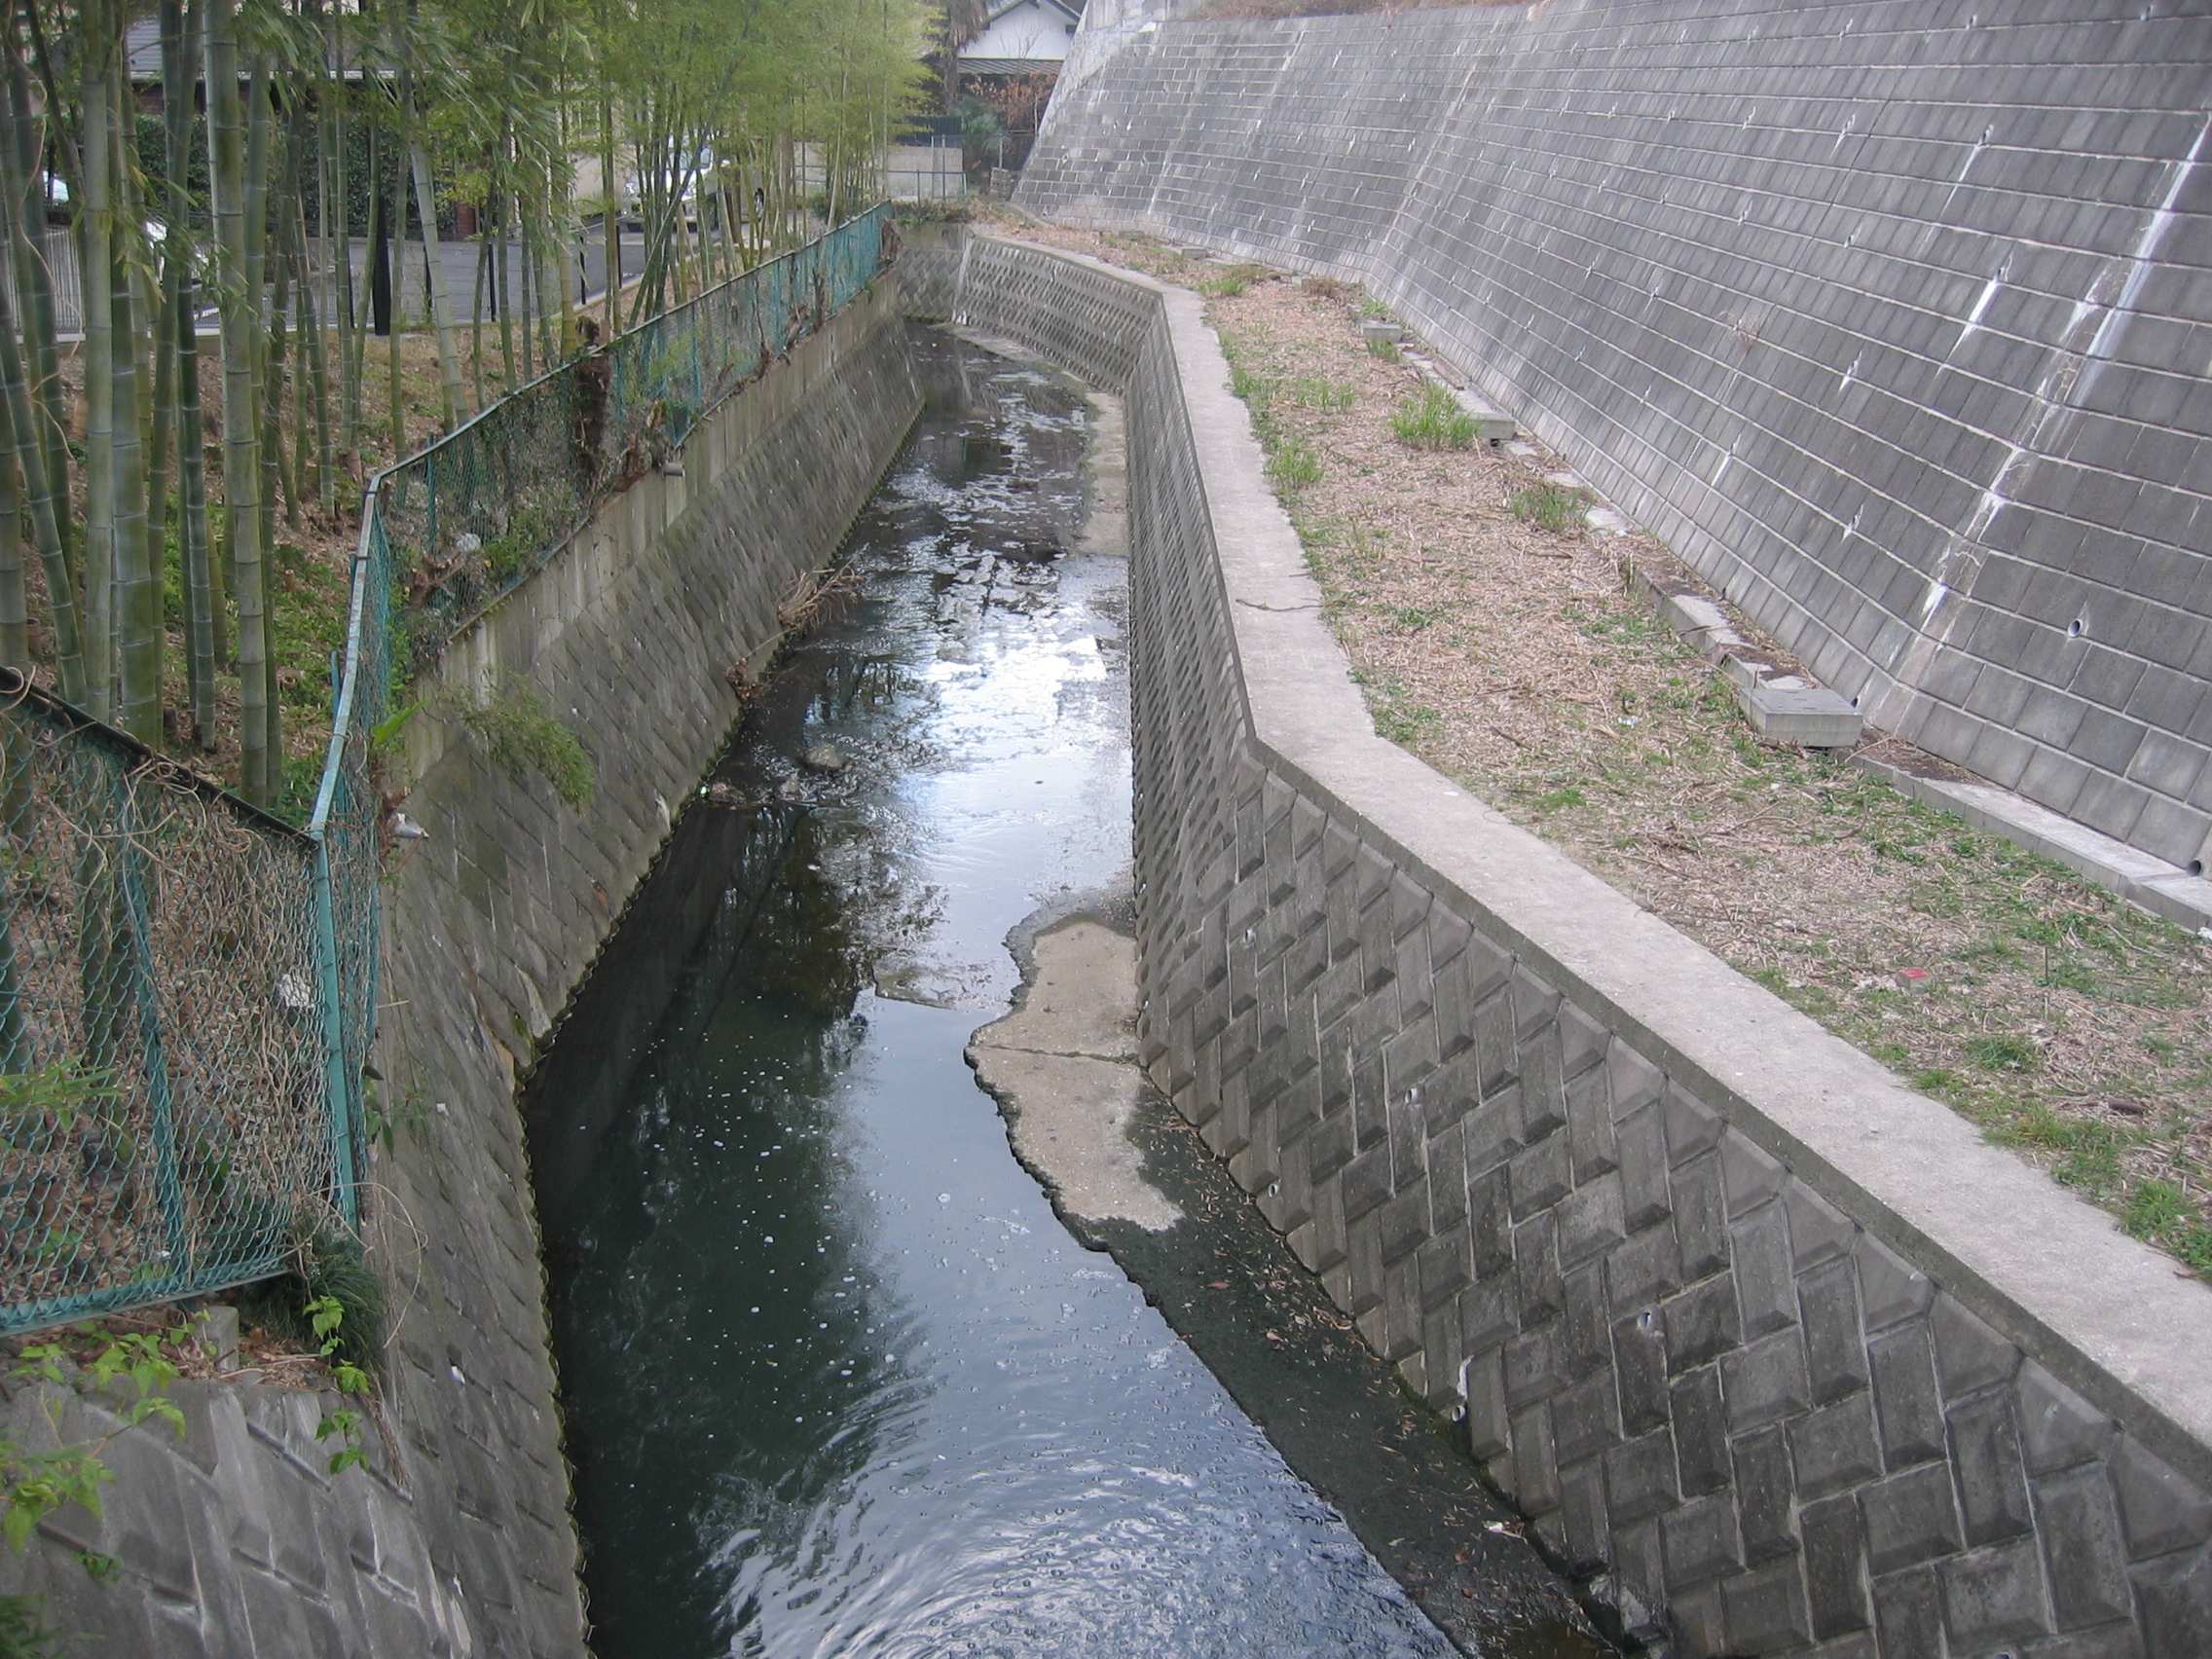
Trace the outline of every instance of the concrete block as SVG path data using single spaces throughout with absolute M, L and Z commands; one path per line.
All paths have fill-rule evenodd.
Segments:
M 1721 1160 L 1727 1198 L 1727 1215 L 1733 1220 L 1780 1196 L 1788 1180 L 1788 1172 L 1782 1163 L 1739 1133 L 1725 1137 L 1721 1144 Z
M 1808 1371 L 1815 1403 L 1826 1403 L 1866 1387 L 1870 1378 L 1858 1303 L 1858 1280 L 1849 1258 L 1839 1257 L 1821 1264 L 1801 1275 L 1796 1284 L 1806 1346 Z
M 1523 1330 L 1554 1318 L 1565 1307 L 1565 1280 L 1559 1261 L 1556 1238 L 1557 1225 L 1555 1213 L 1545 1209 L 1513 1230 L 1513 1277 Z
M 2212 1551 L 2200 1550 L 2160 1559 L 2136 1569 L 2133 1575 L 2146 1652 L 2152 1656 L 2212 1652 Z
M 1614 1447 L 1604 1455 L 1604 1470 L 1615 1527 L 1672 1510 L 1680 1500 L 1677 1476 L 1677 1454 L 1671 1434 L 1664 1427 Z
M 1937 1565 L 1937 1576 L 1942 1592 L 1944 1625 L 1954 1652 L 1985 1652 L 2003 1642 L 2023 1641 L 2049 1631 L 2051 1626 L 2041 1557 L 2031 1540 L 1979 1551 Z
M 1725 1411 L 1717 1367 L 1711 1366 L 1675 1378 L 1669 1386 L 1669 1406 L 1681 1488 L 1685 1494 L 1703 1493 L 1725 1486 L 1730 1476 Z
M 2009 1382 L 2019 1366 L 2021 1357 L 2018 1348 L 1948 1296 L 1937 1297 L 1930 1322 L 1946 1399 L 1951 1401 L 1972 1392 Z
M 1737 688 L 1739 706 L 1754 730 L 1771 741 L 1824 749 L 1850 749 L 1859 743 L 1862 729 L 1862 715 L 1847 700 L 1829 688 L 1809 685 L 1786 686 L 1765 681 L 1750 688 Z
M 1731 1640 L 1744 1651 L 1757 1654 L 1794 1649 L 1810 1640 L 1810 1619 L 1801 1570 L 1796 1561 L 1785 1561 L 1767 1568 L 1725 1581 L 1721 1587 Z
M 2030 1532 L 2033 1524 L 2010 1392 L 1986 1394 L 1953 1407 L 1948 1415 L 1950 1453 L 1969 1546 L 2000 1542 Z
M 2035 1508 L 2058 1629 L 2065 1631 L 2086 1628 L 2130 1615 L 2133 1606 L 2125 1543 L 2108 1476 L 2100 1466 L 2086 1466 L 2036 1481 Z
M 1946 1432 L 1931 1345 L 1924 1326 L 1917 1323 L 1874 1339 L 1867 1347 L 1886 1466 L 1894 1470 L 1944 1455 Z
M 1610 1526 L 1603 1469 L 1593 1460 L 1563 1469 L 1561 1475 L 1562 1501 L 1560 1522 L 1566 1544 L 1561 1557 L 1568 1570 L 1585 1576 L 1602 1573 L 1609 1564 Z
M 1798 1547 L 1793 1522 L 1797 1498 L 1784 1428 L 1777 1424 L 1731 1441 L 1732 1488 L 1746 1562 L 1753 1564 L 1793 1552 Z
M 1516 1156 L 1510 1165 L 1513 1215 L 1519 1220 L 1557 1203 L 1569 1191 L 1568 1137 L 1553 1133 Z
M 1800 1495 L 1808 1500 L 1825 1497 L 1877 1478 L 1883 1472 L 1870 1399 L 1862 1394 L 1808 1413 L 1788 1422 L 1789 1441 Z
M 1944 1659 L 1940 1593 L 1933 1568 L 1921 1567 L 1873 1579 L 1872 1588 L 1880 1651 L 1885 1656 L 1903 1655 L 1913 1659 Z
M 1672 1184 L 1673 1229 L 1678 1248 L 1680 1269 L 1685 1278 L 1696 1279 L 1723 1269 L 1728 1263 L 1728 1237 L 1723 1219 L 1724 1201 L 1718 1157 L 1710 1155 L 1698 1163 L 1677 1167 Z
M 1661 1530 L 1670 1589 L 1677 1593 L 1740 1568 L 1743 1564 L 1735 1505 L 1723 1494 L 1694 1499 L 1661 1518 Z
M 1617 1443 L 1621 1439 L 1615 1382 L 1610 1370 L 1600 1370 L 1555 1394 L 1552 1404 L 1555 1445 L 1563 1464 L 1593 1457 Z
M 2123 1437 L 2113 1450 L 2109 1465 L 2126 1530 L 2131 1559 L 2138 1561 L 2202 1545 L 2212 1534 L 2212 1501 L 2201 1489 L 2141 1447 L 2132 1437 Z
M 1812 1639 L 1823 1641 L 1872 1628 L 1866 1580 L 1863 1529 L 1857 1501 L 1847 1495 L 1804 1506 L 1798 1517 Z
M 1860 1495 L 1867 1532 L 1869 1565 L 1877 1576 L 1956 1553 L 1964 1544 L 1948 1469 L 1935 1463 L 1865 1488 Z
M 1873 1333 L 1924 1312 L 1934 1300 L 1935 1288 L 1928 1275 L 1869 1235 L 1862 1234 L 1854 1245 L 1853 1253 L 1860 1276 L 1862 1306 L 1866 1328 Z
M 1503 1381 L 1502 1355 L 1493 1351 L 1466 1361 L 1462 1371 L 1469 1453 L 1479 1462 L 1486 1462 L 1508 1449 L 1510 1431 Z
M 1618 1174 L 1607 1174 L 1569 1193 L 1559 1202 L 1558 1251 L 1563 1268 L 1571 1268 L 1596 1255 L 1612 1250 L 1625 1235 L 1622 1208 L 1622 1186 Z
M 1551 1413 L 1547 1407 L 1540 1405 L 1512 1416 L 1511 1453 L 1514 1482 L 1511 1496 L 1526 1513 L 1538 1517 L 1558 1509 L 1561 1500 L 1557 1459 L 1553 1449 Z
M 1500 444 L 1513 438 L 1519 429 L 1515 421 L 1493 406 L 1478 393 L 1469 388 L 1455 389 L 1454 396 L 1460 410 L 1474 421 L 1477 440 L 1493 445 Z
M 1670 1417 L 1664 1333 L 1657 1315 L 1648 1310 L 1615 1321 L 1610 1329 L 1612 1370 L 1616 1380 L 1624 1434 L 1637 1435 L 1665 1424 Z
M 1667 1338 L 1670 1370 L 1677 1374 L 1703 1364 L 1734 1349 L 1740 1341 L 1733 1282 L 1725 1273 L 1685 1290 L 1661 1305 L 1660 1312 Z
M 1679 1252 L 1672 1227 L 1656 1225 L 1631 1236 L 1607 1260 L 1607 1289 L 1614 1313 L 1649 1309 L 1678 1288 L 1681 1282 Z
M 1721 1116 L 1679 1088 L 1669 1087 L 1663 1098 L 1662 1108 L 1668 1151 L 1672 1162 L 1678 1166 L 1717 1147 L 1723 1136 L 1725 1122 Z
M 2023 1365 L 2014 1382 L 2025 1467 L 2038 1476 L 2104 1456 L 2111 1448 L 2116 1430 L 2111 1420 L 2031 1360 Z
M 1811 1397 L 1800 1332 L 1791 1326 L 1721 1357 L 1721 1373 L 1727 1397 L 1731 1429 L 1737 1432 L 1807 1411 Z
M 1773 1200 L 1739 1217 L 1729 1229 L 1743 1335 L 1748 1341 L 1795 1322 L 1799 1311 L 1796 1288 L 1791 1272 L 1791 1254 L 1785 1205 Z

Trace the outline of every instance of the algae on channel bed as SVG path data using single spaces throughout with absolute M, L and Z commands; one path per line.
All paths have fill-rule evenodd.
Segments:
M 1260 279 L 1207 303 L 1324 596 L 1324 608 L 1382 735 L 1401 744 L 1932 1095 L 1943 1100 L 2203 1275 L 2212 1263 L 2212 946 L 2058 866 L 1914 801 L 1838 756 L 1759 743 L 1723 681 L 1624 587 L 1628 562 L 1663 572 L 1679 567 L 1646 535 L 1600 535 L 1546 506 L 1579 488 L 1546 452 L 1410 450 L 1389 429 L 1412 371 L 1369 354 L 1357 328 L 1369 306 L 1347 283 Z M 1206 268 L 1147 238 L 1027 225 L 1011 233 L 1196 286 Z M 1352 394 L 1342 408 L 1282 394 L 1297 384 L 1343 384 Z M 1299 483 L 1282 489 L 1280 456 L 1294 445 Z M 1874 733 L 1878 754 L 1911 756 L 1908 747 Z

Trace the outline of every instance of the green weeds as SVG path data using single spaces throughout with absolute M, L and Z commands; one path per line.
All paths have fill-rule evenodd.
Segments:
M 1273 484 L 1284 489 L 1298 489 L 1319 484 L 1324 470 L 1317 450 L 1304 438 L 1286 434 L 1277 440 L 1269 459 L 1268 473 Z
M 488 758 L 514 781 L 525 784 L 533 777 L 543 778 L 562 801 L 578 812 L 588 805 L 596 790 L 595 767 L 572 730 L 552 714 L 535 691 L 510 682 L 491 692 L 449 690 L 435 694 L 433 713 L 456 720 L 482 744 Z
M 1394 436 L 1408 447 L 1425 450 L 1456 450 L 1471 448 L 1476 441 L 1477 425 L 1473 417 L 1464 411 L 1449 388 L 1433 381 L 1425 383 L 1419 391 L 1402 402 L 1390 417 L 1389 424 Z
M 1586 514 L 1595 498 L 1586 490 L 1546 482 L 1518 488 L 1509 495 L 1505 505 L 1511 514 L 1524 522 L 1556 534 L 1578 532 L 1585 528 Z

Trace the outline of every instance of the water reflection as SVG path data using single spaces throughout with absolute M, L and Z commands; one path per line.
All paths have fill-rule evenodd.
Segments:
M 607 1659 L 719 1654 L 1439 1655 L 1452 1651 L 1106 1258 L 1076 1246 L 1009 1153 L 1001 1123 L 961 1058 L 968 1033 L 1003 1008 L 1014 981 L 1003 936 L 1041 903 L 1126 877 L 1128 807 L 1120 562 L 1073 548 L 1086 408 L 1052 378 L 921 332 L 932 407 L 852 538 L 857 599 L 790 662 L 631 912 L 533 1085 L 530 1112 L 598 1651 Z

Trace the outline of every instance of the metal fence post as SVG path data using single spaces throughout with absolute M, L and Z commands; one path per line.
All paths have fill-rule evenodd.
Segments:
M 349 1226 L 358 1228 L 359 1210 L 354 1161 L 355 1089 L 357 1079 L 348 1061 L 342 1007 L 328 839 L 317 837 L 314 860 L 314 931 L 333 1176 L 338 1205 Z M 373 1005 L 367 1015 L 373 1021 Z
M 150 916 L 145 890 L 142 851 L 136 842 L 135 798 L 127 767 L 119 758 L 113 762 L 119 870 L 129 926 L 128 960 L 139 1015 L 143 1066 L 156 1157 L 156 1188 L 168 1238 L 166 1279 L 189 1280 L 192 1274 L 190 1231 L 179 1173 L 173 1107 L 152 955 Z

